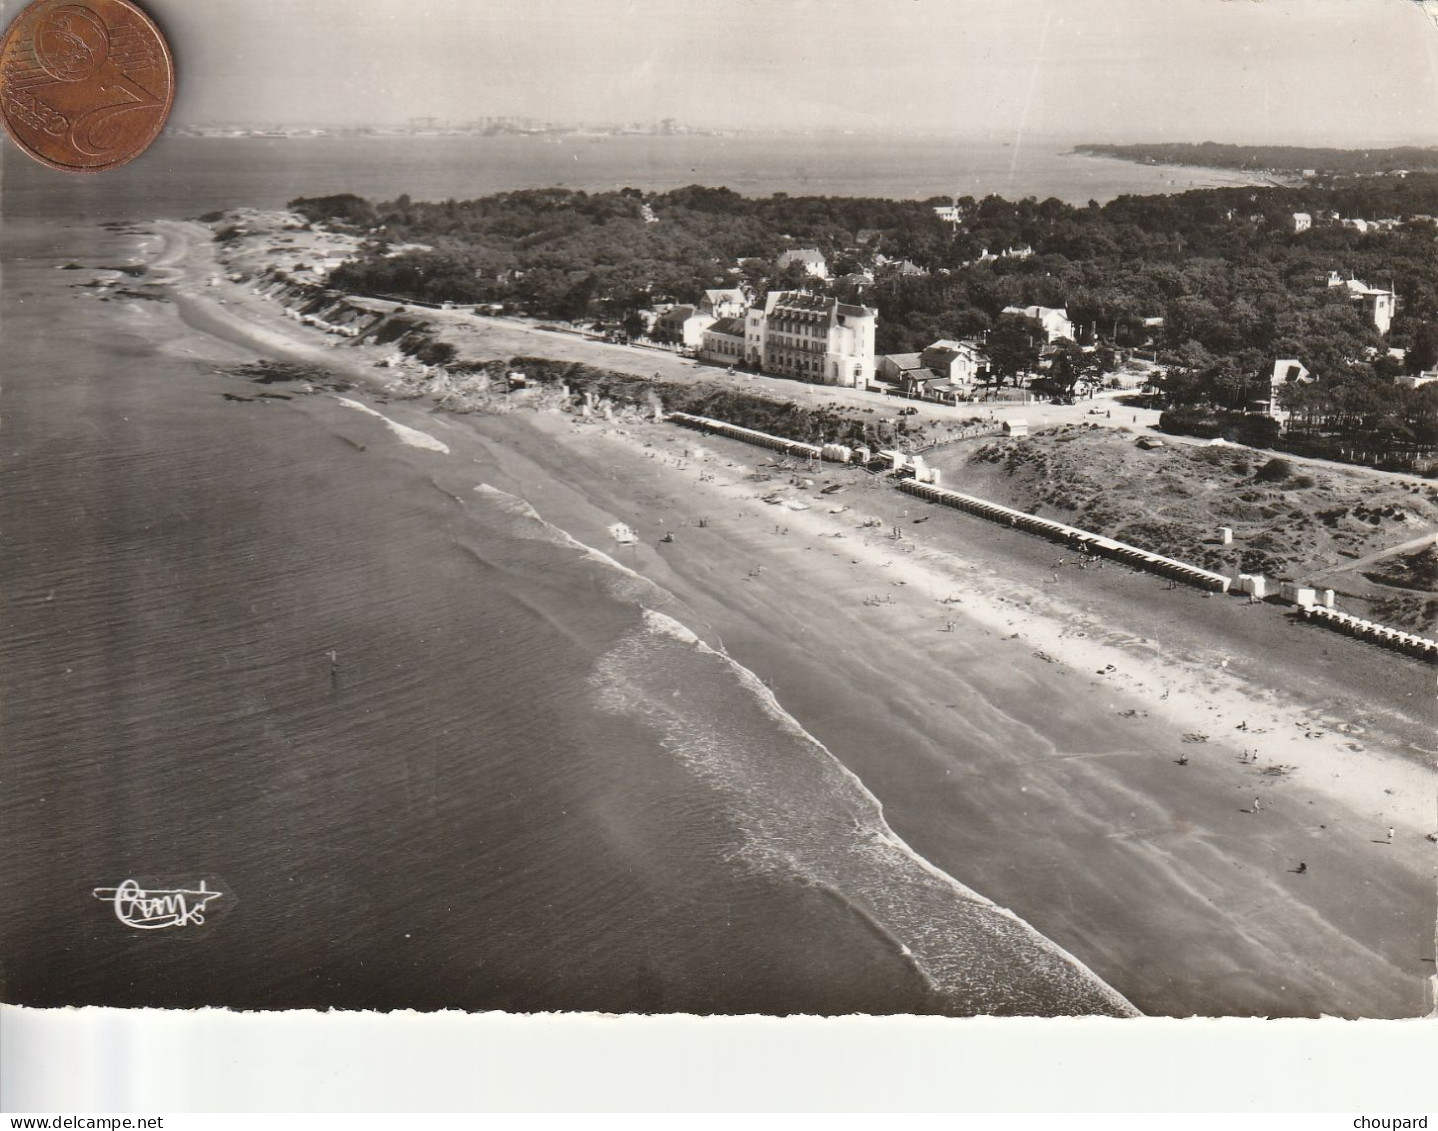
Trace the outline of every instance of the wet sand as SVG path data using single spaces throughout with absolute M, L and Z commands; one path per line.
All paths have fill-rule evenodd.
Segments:
M 601 669 L 647 687 L 624 659 L 641 610 L 622 590 L 633 583 L 475 493 L 489 461 L 481 438 L 451 429 L 449 453 L 428 442 L 429 420 L 398 430 L 336 397 L 256 385 L 225 372 L 259 355 L 186 326 L 170 302 L 100 298 L 85 274 L 56 271 L 56 243 L 84 264 L 120 262 L 116 238 L 45 231 L 7 246 L 4 306 L 14 348 L 6 354 L 7 489 L 3 497 L 5 658 L 11 706 L 0 719 L 5 779 L 0 818 L 7 835 L 6 918 L 0 928 L 4 999 L 34 1005 L 726 1013 L 965 1012 L 962 996 L 935 992 L 915 961 L 835 890 L 733 861 L 754 806 L 699 779 L 636 719 L 602 710 L 590 682 Z M 199 872 L 224 888 L 224 902 L 203 928 L 134 933 L 90 893 L 125 876 L 193 882 Z M 660 642 L 639 650 L 692 675 L 690 706 L 709 710 L 706 735 L 748 730 L 751 755 L 785 734 L 709 659 Z M 824 816 L 834 799 L 789 788 L 790 810 Z
M 796 514 L 758 501 L 767 486 L 729 478 L 767 454 L 653 426 L 578 427 L 538 417 L 512 423 L 549 442 L 515 437 L 494 447 L 534 505 L 583 540 L 599 543 L 605 521 L 626 520 L 646 537 L 631 563 L 690 604 L 734 657 L 771 681 L 780 700 L 882 799 L 890 824 L 925 857 L 1018 914 L 1079 958 L 1146 1012 L 1167 1014 L 1409 1016 L 1422 1012 L 1434 917 L 1432 773 L 1424 758 L 1400 746 L 1423 732 L 1398 710 L 1369 712 L 1372 730 L 1359 738 L 1331 730 L 1311 674 L 1302 688 L 1285 689 L 1290 671 L 1274 665 L 1256 682 L 1245 675 L 1247 641 L 1228 639 L 1228 669 L 1208 651 L 1227 634 L 1203 624 L 1215 599 L 1164 589 L 1163 642 L 1137 635 L 1120 617 L 1133 590 L 1157 590 L 1158 579 L 1113 568 L 1094 572 L 1119 593 L 1091 610 L 1075 569 L 1058 596 L 1042 590 L 1058 548 L 960 516 L 937 513 L 897 550 L 883 532 L 923 510 L 906 497 L 856 486 Z M 1427 673 L 1391 666 L 1386 686 L 1419 694 Z M 940 549 L 929 544 L 951 522 L 964 544 Z M 863 531 L 855 514 L 885 515 L 884 526 Z M 1404 829 L 1401 845 L 1379 844 L 1389 824 Z M 819 513 L 847 497 L 855 510 L 837 517 Z M 625 465 L 648 441 L 656 458 Z M 1315 643 L 1298 637 L 1287 648 L 1308 653 Z M 1238 761 L 1250 747 L 1261 751 L 1256 765 Z M 1274 617 L 1275 633 L 1296 628 Z
M 769 453 L 664 426 L 581 424 L 555 413 L 453 418 L 416 403 L 381 406 L 389 417 L 447 442 L 479 438 L 505 488 L 527 499 L 546 519 L 657 581 L 693 612 L 683 623 L 767 680 L 780 701 L 881 799 L 890 825 L 927 859 L 1036 926 L 1149 1014 L 1413 1017 L 1432 1007 L 1435 845 L 1423 838 L 1437 825 L 1431 743 L 1432 676 L 1420 664 L 1287 622 L 1272 609 L 1160 588 L 1160 580 L 1111 565 L 1101 572 L 1052 567 L 1061 552 L 1052 545 L 865 484 L 859 473 L 821 468 L 821 481 L 853 480 L 839 495 L 792 492 L 812 506 L 802 513 L 764 505 L 757 497 L 772 487 L 745 478 Z M 196 286 L 213 272 L 203 230 L 167 224 L 165 253 L 188 326 L 260 353 L 314 361 L 374 379 L 366 351 L 336 346 L 282 319 L 278 308 L 235 287 Z M 642 543 L 620 556 L 604 531 L 615 520 L 636 526 Z M 1257 765 L 1239 759 L 1252 746 L 1261 750 Z

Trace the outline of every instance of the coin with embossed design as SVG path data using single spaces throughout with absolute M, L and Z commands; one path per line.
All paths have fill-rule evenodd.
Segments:
M 160 134 L 171 110 L 175 87 L 174 65 L 167 42 L 150 18 L 128 0 L 35 0 L 14 19 L 0 45 L 0 117 L 13 140 L 30 156 L 48 166 L 65 171 L 98 172 L 121 165 L 140 155 Z

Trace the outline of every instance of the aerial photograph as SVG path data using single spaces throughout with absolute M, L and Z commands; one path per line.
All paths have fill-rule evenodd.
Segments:
M 122 0 L 45 0 L 34 36 L 3 58 L 0 235 L 3 703 L 0 707 L 0 1002 L 32 1007 L 818 1016 L 1417 1019 L 1435 1011 L 1438 843 L 1438 5 L 1402 0 L 1033 0 L 733 0 L 720 11 L 668 0 L 261 0 L 229 5 L 137 0 L 173 51 L 173 73 Z M 62 170 L 24 132 L 68 138 L 96 171 Z M 69 105 L 92 79 L 116 104 L 83 116 Z M 121 135 L 149 148 L 115 165 Z

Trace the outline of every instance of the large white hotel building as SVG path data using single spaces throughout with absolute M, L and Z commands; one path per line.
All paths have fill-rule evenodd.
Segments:
M 870 308 L 842 303 L 835 299 L 793 291 L 768 293 L 763 307 L 750 307 L 744 321 L 744 360 L 768 373 L 813 383 L 851 387 L 866 387 L 874 373 L 874 347 L 877 312 Z

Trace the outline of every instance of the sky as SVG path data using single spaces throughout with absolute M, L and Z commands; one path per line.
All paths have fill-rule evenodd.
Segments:
M 1350 145 L 1438 143 L 1438 24 L 1417 0 L 721 0 L 140 0 L 170 35 L 182 76 L 175 121 L 260 125 L 401 123 L 416 115 L 460 123 L 484 116 L 523 115 L 569 123 L 676 120 L 695 126 L 996 134 L 1099 141 L 1203 140 Z

